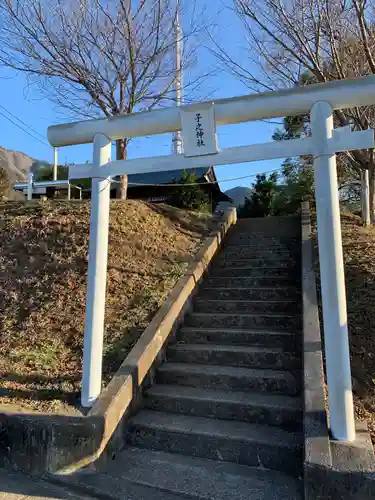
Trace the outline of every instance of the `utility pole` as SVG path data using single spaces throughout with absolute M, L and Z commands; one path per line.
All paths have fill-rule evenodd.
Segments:
M 176 73 L 175 82 L 175 89 L 176 105 L 179 106 L 183 103 L 182 86 L 183 86 L 182 63 L 182 30 L 180 22 L 180 0 L 176 0 L 177 4 L 176 5 L 175 32 L 176 41 L 175 46 L 175 69 Z M 183 153 L 183 147 L 182 136 L 181 131 L 178 131 L 173 134 L 172 145 L 172 153 L 176 155 Z

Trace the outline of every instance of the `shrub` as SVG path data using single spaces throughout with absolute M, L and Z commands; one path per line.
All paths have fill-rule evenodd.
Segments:
M 180 208 L 205 212 L 209 211 L 210 205 L 210 201 L 208 196 L 201 188 L 197 180 L 197 178 L 194 172 L 183 171 L 181 178 L 173 182 L 178 185 L 176 185 L 168 199 L 168 203 L 173 206 Z

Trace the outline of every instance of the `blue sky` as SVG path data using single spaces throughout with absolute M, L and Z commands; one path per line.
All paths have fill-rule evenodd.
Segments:
M 36 87 L 29 83 L 25 75 L 2 69 L 0 73 L 0 125 L 1 135 L 0 146 L 23 152 L 37 159 L 53 161 L 53 150 L 47 145 L 46 130 L 49 125 L 73 120 L 66 111 L 59 109 L 39 92 Z M 272 141 L 272 134 L 278 125 L 272 123 L 255 122 L 251 123 L 218 127 L 218 148 Z M 241 49 L 244 34 L 234 14 L 226 7 L 225 2 L 229 4 L 230 0 L 226 0 L 218 5 L 214 2 L 207 3 L 208 14 L 215 19 L 214 35 L 225 33 L 226 48 L 233 52 L 243 53 Z M 251 186 L 253 178 L 228 182 L 220 182 L 226 179 L 253 174 L 278 168 L 281 162 L 280 160 L 269 161 L 216 167 L 216 173 L 222 189 L 226 190 L 238 185 Z M 203 99 L 208 95 L 211 100 L 245 94 L 248 90 L 240 81 L 217 68 L 212 77 L 203 84 L 197 97 Z M 171 154 L 171 134 L 135 139 L 130 144 L 128 153 L 130 158 Z M 71 162 L 80 163 L 91 160 L 92 145 L 59 148 L 59 163 Z M 36 136 L 40 141 L 31 137 L 8 121 L 3 114 L 14 120 L 14 117 L 8 115 L 4 107 L 11 113 L 36 130 L 41 136 Z M 202 49 L 199 56 L 200 71 L 215 68 L 217 64 L 214 58 L 207 49 Z

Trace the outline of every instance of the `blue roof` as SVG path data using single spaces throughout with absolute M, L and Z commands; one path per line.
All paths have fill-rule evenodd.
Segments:
M 128 181 L 130 187 L 132 183 L 147 184 L 168 184 L 172 183 L 181 179 L 184 170 L 173 170 L 171 171 L 161 171 L 153 173 L 137 174 L 133 174 L 128 176 Z M 208 172 L 209 168 L 205 167 L 189 169 L 189 173 L 195 173 L 197 179 L 202 178 Z

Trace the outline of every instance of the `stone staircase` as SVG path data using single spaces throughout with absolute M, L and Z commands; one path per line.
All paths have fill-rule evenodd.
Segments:
M 290 500 L 303 498 L 302 472 L 303 455 L 301 376 L 301 254 L 300 217 L 276 217 L 270 218 L 241 220 L 226 236 L 224 247 L 216 258 L 196 297 L 193 310 L 187 317 L 177 336 L 177 342 L 168 347 L 167 360 L 157 371 L 155 384 L 146 391 L 143 409 L 129 421 L 126 437 L 127 445 L 103 474 L 87 476 L 85 480 L 97 491 L 105 486 L 118 492 L 113 498 L 174 500 L 182 498 L 220 500 Z

